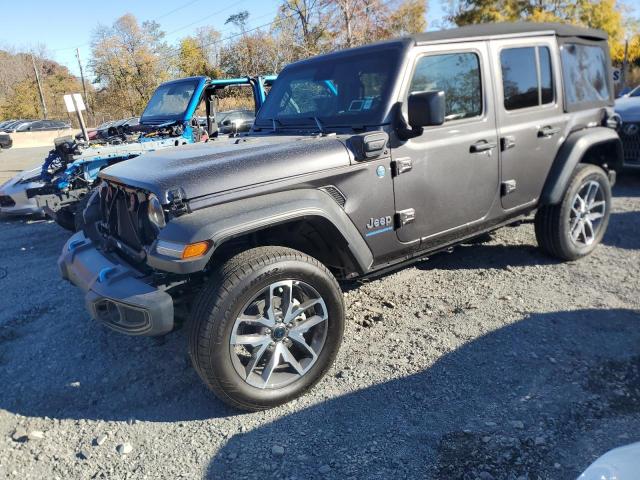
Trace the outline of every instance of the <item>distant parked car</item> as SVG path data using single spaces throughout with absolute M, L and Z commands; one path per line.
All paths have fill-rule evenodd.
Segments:
M 0 132 L 3 132 L 5 127 L 6 127 L 10 124 L 15 122 L 17 120 L 13 119 L 9 119 L 11 120 L 5 120 L 0 122 Z
M 640 168 L 640 85 L 632 90 L 615 101 L 615 111 L 620 116 L 622 121 L 619 130 L 620 137 L 623 143 L 624 157 L 624 167 L 629 168 Z
M 13 142 L 9 134 L 5 133 L 0 133 L 0 149 L 7 149 L 12 147 Z
M 34 120 L 29 120 L 21 119 L 19 120 L 15 120 L 10 122 L 3 126 L 2 131 L 8 133 L 12 133 L 16 131 L 16 130 L 26 124 L 28 124 Z
M 40 131 L 49 131 L 54 130 L 65 129 L 70 128 L 70 124 L 66 122 L 57 120 L 37 120 L 23 123 L 15 128 L 15 132 Z

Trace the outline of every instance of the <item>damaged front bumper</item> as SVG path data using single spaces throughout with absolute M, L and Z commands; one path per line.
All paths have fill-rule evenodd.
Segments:
M 78 232 L 67 241 L 58 260 L 58 266 L 62 277 L 85 291 L 85 306 L 93 318 L 120 332 L 131 335 L 157 336 L 170 332 L 174 327 L 174 306 L 172 297 L 161 287 L 153 286 L 148 277 L 114 255 L 108 255 L 97 249 L 90 239 L 86 238 L 83 232 Z
M 0 213 L 8 215 L 42 215 L 43 211 L 38 205 L 35 198 L 29 198 L 26 191 L 30 190 L 40 188 L 45 184 L 39 180 L 40 167 L 36 169 L 23 172 L 15 176 L 0 187 Z

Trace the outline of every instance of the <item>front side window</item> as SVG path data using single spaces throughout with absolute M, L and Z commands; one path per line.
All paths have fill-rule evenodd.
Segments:
M 502 50 L 500 54 L 504 100 L 504 106 L 506 110 L 515 110 L 526 108 L 535 107 L 553 102 L 554 98 L 553 80 L 550 53 L 548 47 L 519 47 Z
M 610 98 L 607 61 L 604 49 L 597 45 L 590 45 L 574 43 L 568 43 L 562 46 L 561 54 L 564 77 L 566 101 L 570 105 L 585 103 L 601 102 L 606 103 Z
M 435 91 L 445 91 L 445 121 L 476 117 L 482 115 L 482 97 L 481 76 L 478 56 L 474 53 L 455 53 L 453 54 L 431 55 L 419 58 L 410 87 L 410 92 Z

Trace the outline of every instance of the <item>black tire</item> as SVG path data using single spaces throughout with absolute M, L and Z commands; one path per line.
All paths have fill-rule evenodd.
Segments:
M 72 232 L 75 232 L 75 212 L 70 207 L 66 207 L 56 212 L 55 222 L 63 228 Z
M 326 373 L 333 363 L 342 341 L 344 326 L 344 306 L 342 292 L 336 280 L 326 267 L 315 259 L 293 249 L 282 247 L 260 247 L 245 251 L 231 258 L 216 269 L 196 298 L 189 323 L 189 349 L 194 367 L 202 379 L 222 401 L 236 408 L 253 411 L 267 409 L 287 402 L 303 394 L 317 383 Z M 317 359 L 301 377 L 282 387 L 261 389 L 249 384 L 237 371 L 232 358 L 235 354 L 230 344 L 231 337 L 238 317 L 249 302 L 274 283 L 289 280 L 301 282 L 315 290 L 324 302 L 328 318 L 325 325 L 323 346 L 317 355 Z
M 548 254 L 559 259 L 568 261 L 575 260 L 590 254 L 601 241 L 605 233 L 609 220 L 611 204 L 611 186 L 607 175 L 601 167 L 590 164 L 579 164 L 575 170 L 560 204 L 545 206 L 537 211 L 535 218 L 535 232 L 538 243 L 541 249 Z M 592 239 L 588 244 L 572 238 L 571 231 L 572 223 L 575 219 L 575 214 L 572 209 L 577 195 L 592 181 L 597 183 L 600 189 L 602 199 L 605 203 L 601 211 L 602 215 L 594 229 Z

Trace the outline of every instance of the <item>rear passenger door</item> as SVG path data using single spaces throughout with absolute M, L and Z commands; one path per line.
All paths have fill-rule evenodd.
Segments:
M 560 100 L 561 85 L 560 74 L 560 60 L 558 55 L 555 36 L 490 41 L 490 45 L 496 78 L 496 90 L 497 118 L 501 165 L 501 201 L 503 209 L 512 210 L 534 205 L 540 197 L 548 171 L 564 138 L 567 119 Z

